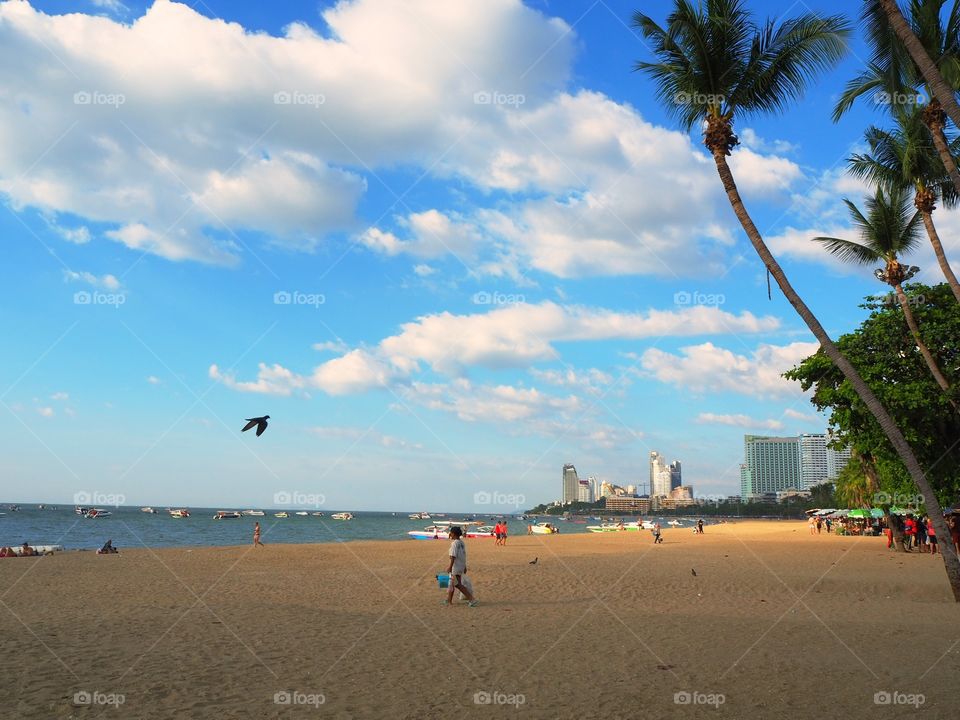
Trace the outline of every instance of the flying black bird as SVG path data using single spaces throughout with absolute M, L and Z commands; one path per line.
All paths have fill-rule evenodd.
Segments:
M 694 577 L 698 576 L 697 575 L 696 571 L 693 569 L 691 569 L 691 572 Z
M 244 432 L 251 429 L 255 426 L 257 427 L 256 434 L 259 437 L 264 432 L 268 425 L 267 419 L 271 416 L 267 415 L 266 416 L 254 418 L 248 418 L 247 423 L 241 431 Z
M 533 565 L 537 564 L 538 560 L 538 557 L 535 557 L 534 560 L 530 561 L 529 564 Z

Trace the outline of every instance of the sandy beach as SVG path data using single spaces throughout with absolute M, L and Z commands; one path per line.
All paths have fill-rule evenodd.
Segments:
M 513 536 L 505 549 L 485 540 L 468 540 L 469 568 L 481 606 L 443 607 L 434 575 L 446 568 L 447 542 L 364 542 L 316 545 L 269 545 L 265 548 L 123 549 L 114 557 L 81 552 L 0 561 L 0 631 L 5 639 L 0 680 L 1 716 L 13 718 L 215 718 L 352 717 L 429 718 L 441 716 L 567 718 L 683 717 L 786 718 L 809 716 L 856 718 L 911 717 L 918 705 L 924 718 L 956 718 L 960 663 L 960 609 L 952 602 L 939 558 L 891 553 L 882 539 L 809 535 L 803 522 L 746 522 L 708 527 L 704 536 L 667 528 L 663 545 L 654 546 L 648 533 L 566 536 Z

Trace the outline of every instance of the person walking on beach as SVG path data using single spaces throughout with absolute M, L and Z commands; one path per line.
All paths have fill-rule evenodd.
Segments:
M 817 534 L 821 534 L 821 531 L 823 522 L 822 518 L 818 516 L 816 520 L 816 528 Z
M 960 555 L 960 522 L 955 514 L 951 514 L 948 519 L 948 526 L 950 529 L 950 534 L 951 536 L 949 541 L 953 542 L 956 552 Z
M 933 555 L 938 554 L 938 542 L 934 527 L 931 519 L 927 517 L 927 540 L 930 547 L 930 553 Z
M 262 547 L 264 546 L 260 539 L 261 535 L 261 530 L 259 522 L 256 521 L 253 534 L 253 543 L 254 547 L 258 546 Z
M 462 529 L 458 526 L 452 526 L 449 531 L 449 536 L 452 541 L 449 551 L 449 562 L 447 572 L 449 577 L 447 597 L 444 604 L 451 606 L 455 590 L 459 590 L 467 600 L 470 607 L 476 607 L 477 601 L 462 581 L 467 571 L 466 556 L 466 548 L 462 538 Z
M 924 516 L 918 516 L 916 523 L 916 543 L 919 551 L 924 553 L 927 551 L 926 544 L 927 544 L 926 519 Z
M 653 532 L 654 540 L 654 544 L 662 544 L 662 537 L 661 526 L 659 522 L 657 522 L 654 527 Z
M 501 546 L 505 546 L 507 539 L 508 526 L 506 519 L 501 522 L 501 535 L 500 542 Z
M 704 532 L 703 527 L 704 529 L 704 522 L 702 518 L 700 518 L 697 522 L 697 533 L 699 534 L 703 534 Z

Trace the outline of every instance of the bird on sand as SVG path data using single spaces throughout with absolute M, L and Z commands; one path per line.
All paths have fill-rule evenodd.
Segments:
M 267 419 L 271 416 L 267 415 L 266 416 L 246 419 L 249 422 L 243 427 L 242 432 L 249 430 L 256 426 L 256 435 L 259 437 L 264 432 L 268 425 Z
M 696 571 L 693 569 L 691 569 L 691 572 L 694 577 L 698 576 L 697 575 Z
M 538 563 L 538 557 L 535 557 L 531 562 L 530 560 L 529 564 L 534 565 Z

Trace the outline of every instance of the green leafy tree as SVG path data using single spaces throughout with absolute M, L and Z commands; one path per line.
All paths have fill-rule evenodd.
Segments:
M 633 24 L 641 31 L 657 61 L 636 63 L 636 68 L 653 78 L 658 98 L 687 131 L 704 126 L 704 143 L 714 160 L 720 179 L 732 208 L 745 233 L 770 275 L 821 345 L 823 352 L 834 363 L 881 427 L 926 498 L 930 508 L 937 507 L 937 500 L 908 442 L 870 386 L 858 374 L 793 287 L 765 243 L 743 202 L 726 158 L 739 142 L 734 132 L 734 120 L 738 115 L 780 113 L 802 95 L 810 81 L 837 63 L 846 52 L 850 28 L 844 17 L 807 14 L 777 22 L 755 23 L 742 0 L 706 0 L 695 7 L 689 0 L 676 0 L 665 27 L 641 12 L 634 13 Z M 960 562 L 952 549 L 943 554 L 946 571 L 956 600 L 960 603 Z M 946 533 L 946 525 L 937 528 L 937 533 Z

